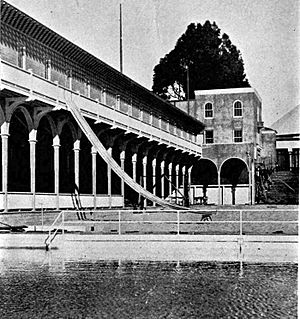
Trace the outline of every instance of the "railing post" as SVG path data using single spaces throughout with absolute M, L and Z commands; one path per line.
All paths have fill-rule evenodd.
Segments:
M 43 204 L 41 204 L 41 210 L 42 224 L 42 230 L 43 232 L 44 224 L 44 215 L 43 208 Z
M 121 235 L 121 212 L 119 209 L 118 214 L 118 234 Z
M 63 241 L 64 239 L 64 233 L 65 235 L 64 226 L 64 211 L 62 211 L 62 229 Z
M 180 233 L 180 212 L 181 211 L 177 210 L 177 235 L 181 234 Z
M 243 234 L 242 229 L 243 231 L 242 227 L 242 224 L 243 220 L 242 215 L 243 211 L 241 209 L 240 211 L 240 236 L 244 235 Z

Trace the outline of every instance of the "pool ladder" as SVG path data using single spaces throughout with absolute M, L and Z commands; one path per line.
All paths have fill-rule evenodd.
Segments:
M 50 250 L 50 246 L 54 240 L 59 231 L 59 227 L 61 227 L 62 234 L 64 234 L 64 211 L 61 211 L 56 218 L 49 228 L 48 233 L 48 235 L 44 242 L 45 244 L 46 251 Z M 56 228 L 55 227 L 54 229 L 55 225 L 61 220 L 60 224 L 58 224 Z

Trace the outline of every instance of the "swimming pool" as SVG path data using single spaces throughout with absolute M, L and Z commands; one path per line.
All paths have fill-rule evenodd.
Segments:
M 55 250 L 47 252 L 37 247 L 32 249 L 0 249 L 0 318 L 7 318 L 297 318 L 297 263 L 263 263 L 168 261 L 103 260 L 84 257 L 67 259 Z

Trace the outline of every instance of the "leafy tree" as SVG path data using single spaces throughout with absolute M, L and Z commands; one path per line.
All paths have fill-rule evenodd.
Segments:
M 197 25 L 193 23 L 188 26 L 186 31 L 178 40 L 174 49 L 167 54 L 160 60 L 159 64 L 155 66 L 153 80 L 153 92 L 166 99 L 187 99 L 187 89 L 189 86 L 189 98 L 194 98 L 194 91 L 202 89 L 213 89 L 243 87 L 250 86 L 244 72 L 244 64 L 239 50 L 231 42 L 227 34 L 220 35 L 220 30 L 215 22 L 211 23 L 207 20 L 202 26 L 199 22 Z

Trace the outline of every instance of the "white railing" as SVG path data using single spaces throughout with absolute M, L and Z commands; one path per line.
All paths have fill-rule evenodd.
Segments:
M 66 108 L 66 100 L 73 100 L 80 105 L 84 105 L 83 112 L 85 116 L 111 124 L 122 129 L 148 137 L 150 134 L 150 139 L 157 141 L 194 154 L 198 156 L 202 154 L 202 148 L 197 143 L 165 131 L 150 124 L 145 122 L 140 116 L 136 118 L 129 114 L 125 114 L 118 110 L 102 103 L 91 98 L 75 92 L 57 83 L 48 80 L 35 74 L 29 70 L 25 70 L 5 61 L 0 59 L 0 74 L 1 86 L 11 89 L 21 94 L 27 95 L 32 99 L 38 99 L 57 108 Z
M 96 213 L 103 215 L 107 214 L 110 219 L 108 220 L 98 220 L 93 217 L 93 219 L 88 219 L 84 221 L 80 221 L 81 224 L 104 225 L 116 225 L 118 229 L 118 234 L 121 235 L 125 234 L 124 227 L 130 225 L 147 225 L 151 224 L 156 225 L 173 225 L 176 227 L 176 231 L 171 232 L 177 235 L 182 235 L 182 225 L 201 225 L 199 224 L 214 225 L 227 224 L 238 225 L 238 230 L 235 235 L 243 236 L 243 232 L 246 224 L 298 224 L 298 220 L 256 220 L 244 219 L 244 214 L 251 212 L 267 212 L 274 211 L 274 209 L 251 209 L 247 210 L 239 209 L 196 210 L 166 210 L 102 210 L 98 211 L 88 210 L 78 211 L 88 213 L 92 216 Z M 217 213 L 227 213 L 225 212 L 236 213 L 238 218 L 235 220 L 212 220 Z M 173 219 L 167 220 L 157 220 L 151 219 L 151 213 L 154 216 L 169 214 L 175 215 Z M 182 216 L 188 214 L 192 214 L 199 215 L 199 219 L 195 220 L 188 220 Z M 129 219 L 127 215 L 123 217 L 123 215 L 133 213 L 137 215 L 134 219 Z M 288 209 L 284 208 L 284 212 L 298 212 L 298 209 Z M 143 217 L 146 213 L 148 218 L 142 220 L 138 220 L 139 216 Z M 195 233 L 191 232 L 191 236 Z M 141 236 L 144 233 L 140 232 Z

